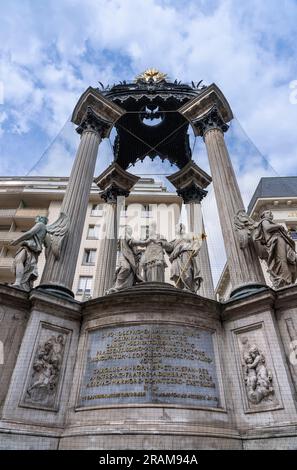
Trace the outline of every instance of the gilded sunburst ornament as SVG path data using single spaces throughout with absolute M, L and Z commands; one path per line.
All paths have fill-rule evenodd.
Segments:
M 156 83 L 167 79 L 167 74 L 165 74 L 154 68 L 149 68 L 142 73 L 140 74 L 136 77 L 136 81 L 143 81 L 148 82 L 152 81 Z

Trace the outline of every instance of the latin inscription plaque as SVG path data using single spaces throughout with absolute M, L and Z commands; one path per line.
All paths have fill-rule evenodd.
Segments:
M 88 333 L 85 369 L 83 375 L 78 405 L 80 407 L 89 407 L 112 404 L 132 404 L 153 403 L 158 404 L 165 403 L 220 408 L 218 385 L 214 355 L 212 332 L 203 329 L 187 327 L 146 324 L 148 325 L 102 328 L 93 330 Z

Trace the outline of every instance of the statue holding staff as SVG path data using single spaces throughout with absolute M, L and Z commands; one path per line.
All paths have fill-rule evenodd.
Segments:
M 173 280 L 176 286 L 181 289 L 195 293 L 198 291 L 203 280 L 200 275 L 200 271 L 197 262 L 197 256 L 201 248 L 202 238 L 196 237 L 189 233 L 186 233 L 185 226 L 179 223 L 176 227 L 176 239 L 170 242 L 165 244 L 165 249 L 170 255 L 169 259 L 171 263 L 170 275 L 170 279 Z

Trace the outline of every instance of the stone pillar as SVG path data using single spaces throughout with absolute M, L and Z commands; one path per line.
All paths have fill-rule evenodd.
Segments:
M 191 161 L 177 172 L 167 177 L 170 182 L 176 187 L 177 193 L 183 200 L 186 207 L 189 230 L 199 237 L 205 234 L 201 208 L 201 202 L 208 192 L 205 189 L 212 181 L 211 177 L 197 165 L 192 161 Z M 204 297 L 211 298 L 215 296 L 207 243 L 206 238 L 204 238 L 197 259 L 203 281 L 199 290 L 198 294 Z
M 72 287 L 82 235 L 88 203 L 90 191 L 93 180 L 98 148 L 101 138 L 105 136 L 109 129 L 111 124 L 94 113 L 91 108 L 88 108 L 77 131 L 81 135 L 81 139 L 66 191 L 61 208 L 61 212 L 63 212 L 68 216 L 70 225 L 67 237 L 62 246 L 60 258 L 56 259 L 53 253 L 50 250 L 43 272 L 40 288 L 47 289 L 61 294 L 73 296 Z
M 98 186 L 102 191 L 101 196 L 105 203 L 104 224 L 97 257 L 97 268 L 94 280 L 93 293 L 93 297 L 103 296 L 113 285 L 116 265 L 118 233 L 121 209 L 125 206 L 125 199 L 129 194 L 131 189 L 140 178 L 127 172 L 120 167 L 117 163 L 112 163 L 95 181 Z
M 265 286 L 265 281 L 259 260 L 253 249 L 249 247 L 244 250 L 240 249 L 239 242 L 234 227 L 234 216 L 240 210 L 244 210 L 244 206 L 236 178 L 224 139 L 224 133 L 228 128 L 216 106 L 213 106 L 208 112 L 195 120 L 192 121 L 198 132 L 198 134 L 203 136 L 206 145 L 220 220 L 227 258 L 227 262 L 230 274 L 233 295 L 250 291 Z
M 117 204 L 117 198 L 106 198 L 106 202 L 104 210 L 104 221 L 103 226 L 104 232 L 103 237 L 100 241 L 97 258 L 96 273 L 94 278 L 93 297 L 103 296 L 111 286 L 112 288 L 116 265 L 118 232 L 118 223 L 120 215 L 120 207 L 122 204 Z
M 201 248 L 197 257 L 197 261 L 201 271 L 201 277 L 204 279 L 198 292 L 198 294 L 204 297 L 214 299 L 215 295 L 210 262 L 207 242 L 207 238 L 205 237 L 202 242 Z M 186 206 L 188 221 L 190 231 L 200 236 L 205 235 L 205 230 L 202 213 L 201 206 L 201 202 L 202 196 L 200 200 L 194 201 L 189 202 L 185 204 Z

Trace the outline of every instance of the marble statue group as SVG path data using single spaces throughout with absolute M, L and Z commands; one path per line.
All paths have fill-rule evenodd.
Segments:
M 149 233 L 146 240 L 137 240 L 132 237 L 132 229 L 128 225 L 125 230 L 125 236 L 119 241 L 120 247 L 120 256 L 113 287 L 107 291 L 110 293 L 130 287 L 139 282 L 165 282 L 165 269 L 167 266 L 165 259 L 166 253 L 169 257 L 170 265 L 170 278 L 178 288 L 191 292 L 196 293 L 200 286 L 202 279 L 197 262 L 197 258 L 201 245 L 201 241 L 198 237 L 186 232 L 184 224 L 178 224 L 176 227 L 176 237 L 173 241 L 169 242 L 157 232 L 156 225 L 153 221 L 149 228 Z
M 143 240 L 133 238 L 131 226 L 126 226 L 124 236 L 118 240 L 120 254 L 115 273 L 115 280 L 113 286 L 108 290 L 107 294 L 131 287 L 137 283 L 146 282 L 165 282 L 166 258 L 170 263 L 170 279 L 177 288 L 197 294 L 203 280 L 201 276 L 197 259 L 202 243 L 202 239 L 192 233 L 188 233 L 182 223 L 176 224 L 176 238 L 170 242 L 157 232 L 156 222 L 151 222 L 147 238 Z M 271 211 L 267 210 L 262 213 L 259 222 L 254 222 L 243 209 L 234 216 L 234 226 L 238 236 L 240 248 L 244 250 L 250 245 L 259 258 L 265 261 L 267 265 L 267 270 L 274 288 L 278 288 L 295 283 L 297 276 L 297 255 L 295 251 L 295 244 L 287 231 L 282 225 L 274 223 Z M 57 221 L 48 226 L 46 217 L 38 216 L 34 226 L 11 244 L 20 246 L 15 255 L 13 267 L 15 275 L 15 281 L 13 285 L 27 291 L 33 288 L 33 283 L 38 277 L 37 264 L 39 256 L 45 246 L 45 256 L 51 249 L 58 260 L 62 243 L 67 235 L 69 224 L 68 216 L 62 212 Z

